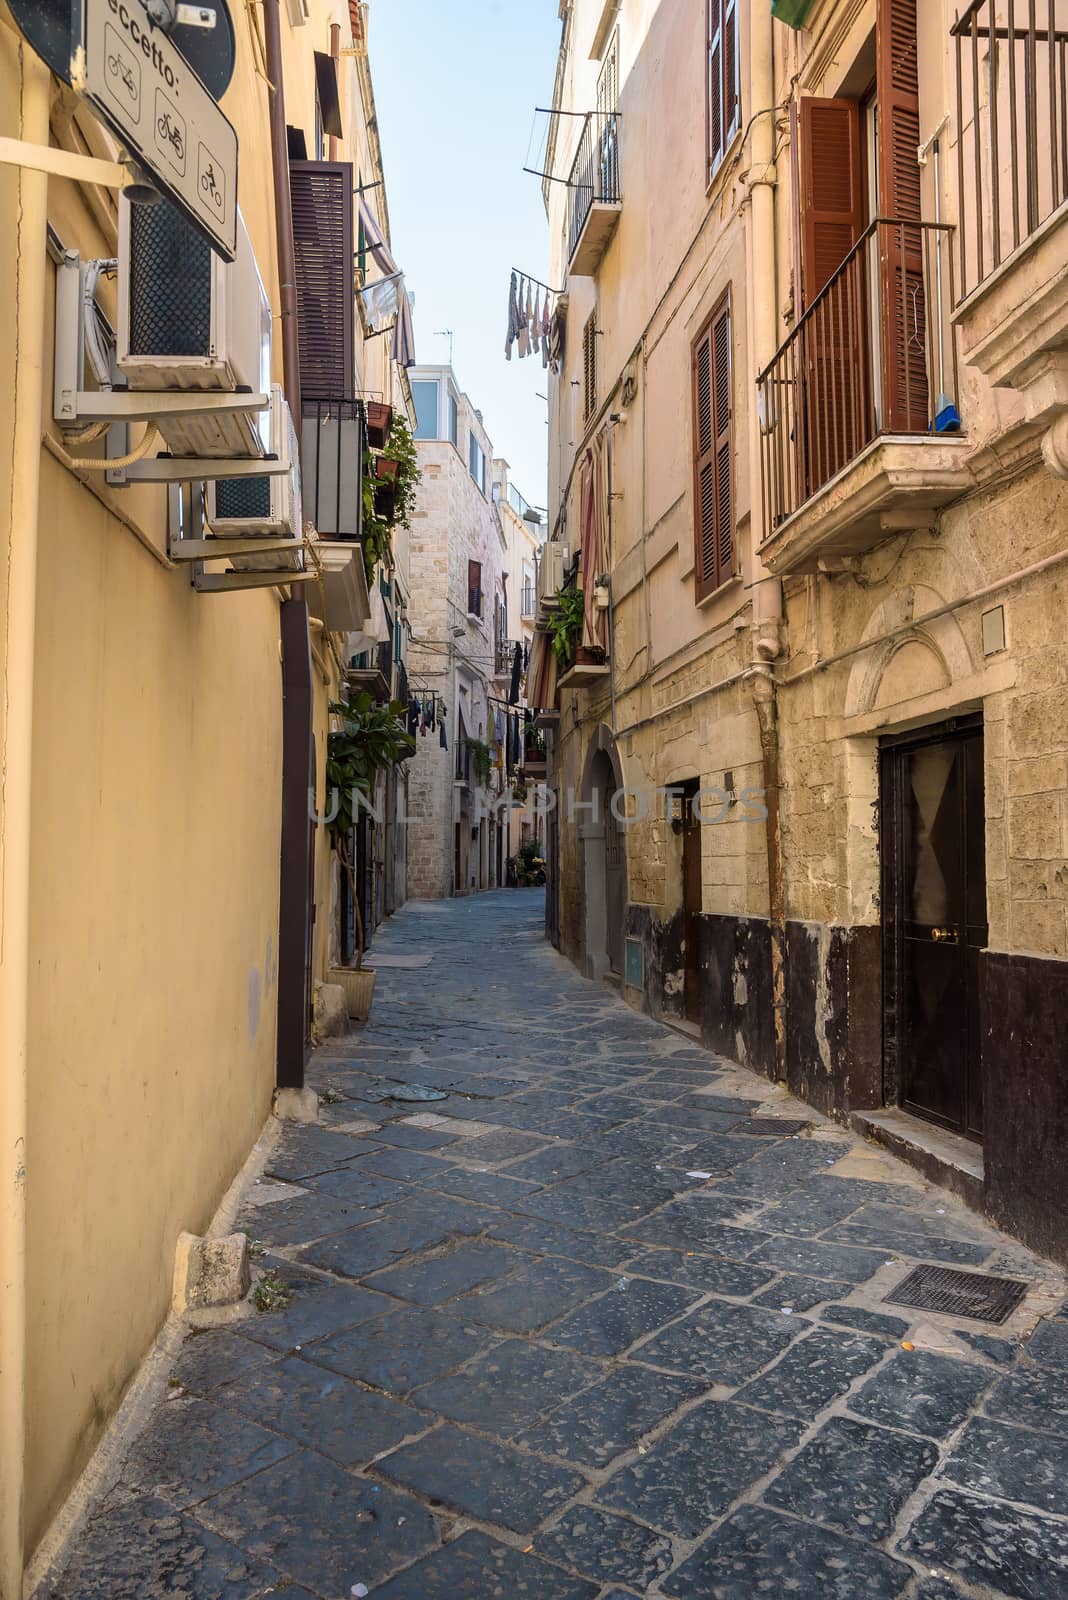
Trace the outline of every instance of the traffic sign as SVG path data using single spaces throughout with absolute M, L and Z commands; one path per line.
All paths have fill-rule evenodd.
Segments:
M 73 0 L 71 83 L 187 218 L 207 236 L 215 251 L 231 262 L 236 252 L 238 142 L 235 130 L 172 40 L 151 22 L 140 0 Z

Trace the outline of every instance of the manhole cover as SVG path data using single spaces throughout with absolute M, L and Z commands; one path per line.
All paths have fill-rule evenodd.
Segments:
M 932 1265 L 924 1265 L 912 1270 L 893 1291 L 884 1297 L 885 1302 L 956 1317 L 996 1324 L 1004 1323 L 1022 1300 L 1028 1289 L 1026 1282 Z

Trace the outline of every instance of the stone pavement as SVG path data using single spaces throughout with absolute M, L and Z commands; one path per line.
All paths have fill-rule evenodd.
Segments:
M 742 1600 L 789 1595 L 805 1600 L 945 1600 L 994 1595 L 1037 1600 L 1068 1596 L 1068 1319 L 1061 1276 L 896 1163 L 765 1083 L 629 1010 L 606 988 L 586 983 L 542 941 L 540 893 L 521 891 L 407 908 L 379 935 L 381 952 L 433 954 L 430 968 L 380 971 L 372 1024 L 318 1054 L 311 1079 L 327 1098 L 319 1127 L 287 1126 L 243 1213 L 268 1288 L 290 1303 L 187 1337 L 164 1400 L 81 1539 L 54 1600 L 248 1600 L 268 1594 L 338 1600 L 366 1591 L 377 1600 Z M 1008 1274 L 1029 1287 L 1022 1305 L 1001 1328 L 887 1305 L 884 1298 L 919 1261 Z M 418 1105 L 384 1097 L 412 1083 L 441 1090 L 448 1098 Z

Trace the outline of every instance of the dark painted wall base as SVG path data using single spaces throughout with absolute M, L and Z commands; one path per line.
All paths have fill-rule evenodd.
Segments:
M 700 920 L 700 957 L 702 977 L 702 1038 L 712 1049 L 772 1079 L 776 1070 L 770 925 L 763 919 L 703 914 Z
M 986 1208 L 992 1219 L 1036 1250 L 1059 1261 L 1068 1261 L 1068 961 L 988 951 L 980 956 Z
M 786 929 L 786 995 L 787 1081 L 790 1091 L 825 1114 L 841 1118 L 851 1111 L 878 1106 L 882 1099 L 881 1030 L 881 929 L 873 926 L 842 927 L 790 921 Z

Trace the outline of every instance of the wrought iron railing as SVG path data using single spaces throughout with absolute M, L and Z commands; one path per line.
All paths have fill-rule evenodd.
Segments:
M 495 641 L 495 675 L 499 677 L 511 673 L 515 651 L 515 641 L 499 638 Z
M 1068 199 L 1068 0 L 971 0 L 950 30 L 955 41 L 961 295 L 965 298 L 1041 227 Z
M 358 400 L 336 400 L 304 396 L 301 403 L 302 514 L 313 521 L 321 539 L 359 542 L 362 538 L 363 481 L 366 428 L 364 404 Z
M 958 429 L 956 352 L 949 318 L 956 294 L 950 228 L 941 224 L 878 219 L 869 226 L 801 318 L 757 382 L 766 535 L 771 534 L 880 435 L 941 433 Z
M 576 154 L 569 178 L 568 235 L 568 258 L 573 255 L 594 202 L 618 203 L 621 199 L 620 189 L 619 112 L 593 112 L 585 117 Z

